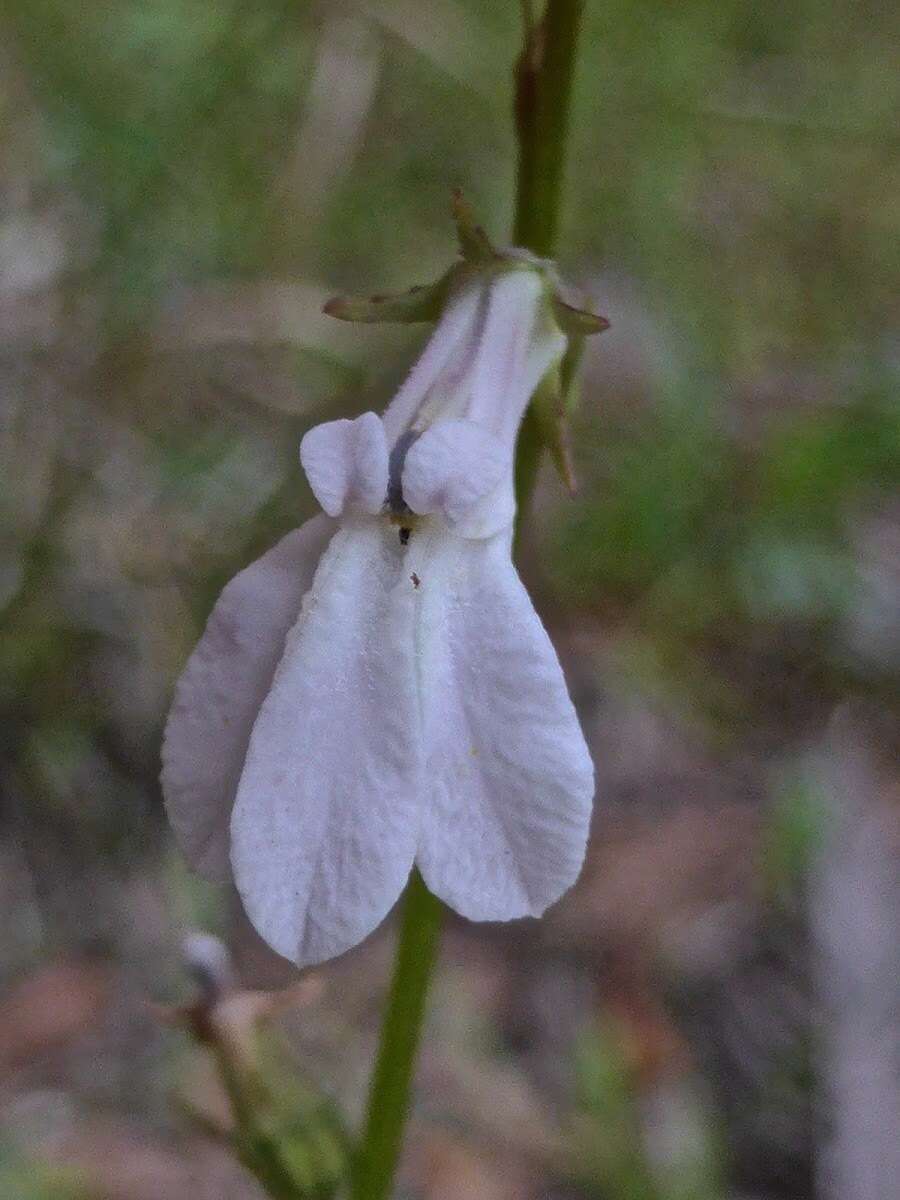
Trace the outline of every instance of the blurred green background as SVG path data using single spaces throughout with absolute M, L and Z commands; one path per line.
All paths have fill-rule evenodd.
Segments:
M 900 85 L 897 11 L 889 3 L 588 0 L 576 89 L 560 264 L 613 322 L 590 346 L 573 442 L 581 488 L 573 501 L 547 472 L 528 533 L 522 570 L 558 644 L 598 767 L 598 822 L 583 881 L 546 921 L 505 930 L 450 926 L 406 1187 L 429 1198 L 669 1200 L 674 1197 L 889 1200 L 897 1085 L 881 1068 L 898 1011 L 897 685 L 900 674 L 900 303 Z M 296 459 L 302 431 L 325 417 L 381 405 L 424 336 L 416 331 L 344 327 L 320 314 L 330 293 L 401 288 L 436 276 L 453 253 L 449 189 L 461 186 L 498 242 L 508 236 L 513 198 L 512 68 L 522 37 L 515 0 L 361 0 L 354 2 L 167 0 L 3 0 L 0 57 L 0 725 L 0 898 L 3 904 L 0 1162 L 16 1197 L 76 1195 L 41 1159 L 78 1165 L 90 1197 L 257 1196 L 252 1181 L 190 1139 L 169 1098 L 187 1051 L 153 1025 L 141 1000 L 179 995 L 178 940 L 197 922 L 230 936 L 248 980 L 279 977 L 219 896 L 189 880 L 168 840 L 157 783 L 160 734 L 173 683 L 226 578 L 314 508 Z M 290 1029 L 301 1062 L 353 1109 L 363 1086 L 390 949 L 384 935 L 323 973 L 329 994 Z

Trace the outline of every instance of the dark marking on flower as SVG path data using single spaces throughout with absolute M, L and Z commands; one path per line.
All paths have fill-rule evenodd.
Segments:
M 399 530 L 399 536 L 400 544 L 404 546 L 408 545 L 412 530 L 408 527 L 401 527 Z
M 400 436 L 390 452 L 389 459 L 389 479 L 386 500 L 386 504 L 389 511 L 396 516 L 403 516 L 410 511 L 404 500 L 402 492 L 402 474 L 407 453 L 421 433 L 410 430 Z
M 415 589 L 420 586 L 421 581 L 416 573 L 412 573 L 410 577 Z

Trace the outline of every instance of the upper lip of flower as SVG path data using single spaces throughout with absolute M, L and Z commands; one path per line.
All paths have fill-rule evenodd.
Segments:
M 409 510 L 421 516 L 437 512 L 470 536 L 488 536 L 510 522 L 513 516 L 512 467 L 515 437 L 525 408 L 538 382 L 561 357 L 566 341 L 547 317 L 542 279 L 534 270 L 517 269 L 470 281 L 453 296 L 431 340 L 379 424 L 374 414 L 324 424 L 308 432 L 301 445 L 301 459 L 314 492 L 328 515 L 339 516 L 345 509 L 375 513 L 385 508 L 396 517 Z

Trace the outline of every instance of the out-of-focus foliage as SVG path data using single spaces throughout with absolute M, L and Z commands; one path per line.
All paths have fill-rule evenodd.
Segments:
M 299 436 L 312 421 L 381 404 L 415 348 L 412 333 L 342 327 L 319 311 L 329 293 L 399 288 L 435 277 L 453 253 L 449 189 L 461 185 L 498 241 L 509 229 L 514 165 L 511 106 L 520 6 L 513 0 L 364 0 L 360 3 L 248 0 L 7 0 L 0 11 L 0 716 L 2 722 L 0 892 L 8 918 L 0 969 L 15 972 L 72 949 L 115 956 L 135 988 L 156 991 L 174 976 L 170 915 L 193 901 L 168 863 L 156 781 L 159 737 L 173 682 L 224 580 L 313 507 L 295 460 Z M 651 809 L 677 826 L 677 806 L 723 838 L 699 889 L 716 929 L 724 894 L 751 930 L 791 919 L 764 971 L 804 974 L 810 949 L 792 926 L 822 834 L 795 769 L 837 705 L 867 695 L 885 722 L 871 737 L 886 742 L 900 665 L 900 420 L 897 337 L 900 260 L 900 83 L 891 54 L 896 15 L 884 2 L 589 0 L 577 81 L 562 259 L 613 324 L 589 349 L 573 448 L 581 489 L 571 502 L 549 476 L 540 494 L 525 567 L 558 633 L 571 633 L 573 686 L 597 753 L 602 814 L 595 856 L 620 815 Z M 616 912 L 642 913 L 665 942 L 675 899 L 652 903 L 668 860 L 646 831 L 621 908 L 590 872 L 567 912 L 600 978 L 634 931 Z M 736 987 L 718 985 L 730 959 L 702 995 L 759 1020 L 758 1042 L 723 1053 L 777 1097 L 809 1089 L 805 998 L 791 1005 L 790 1063 L 757 1068 L 756 1051 L 778 1054 L 756 957 Z M 151 1111 L 161 1103 L 151 1051 L 122 1047 L 114 1069 L 84 1070 L 84 1092 Z M 808 1094 L 797 1099 L 772 1162 L 804 1160 L 767 1187 L 797 1200 L 808 1177 Z M 762 849 L 742 853 L 756 887 L 738 890 L 720 801 L 762 812 Z M 761 1159 L 773 1135 L 728 1113 L 731 1157 Z M 733 874 L 712 883 L 721 858 Z M 558 1059 L 570 1050 L 546 1035 Z
M 576 1050 L 577 1102 L 574 1132 L 578 1170 L 588 1191 L 622 1200 L 713 1200 L 722 1195 L 721 1150 L 716 1143 L 713 1123 L 694 1096 L 663 1091 L 657 1099 L 656 1146 L 648 1141 L 639 1109 L 639 1085 L 623 1045 L 623 1033 L 609 1017 L 596 1029 L 583 1033 Z M 666 1129 L 674 1121 L 678 1128 Z
M 82 1186 L 72 1172 L 52 1168 L 33 1162 L 5 1148 L 0 1154 L 0 1194 L 20 1200 L 93 1200 L 88 1190 Z

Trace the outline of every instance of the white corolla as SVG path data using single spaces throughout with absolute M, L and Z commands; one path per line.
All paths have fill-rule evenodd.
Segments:
M 289 535 L 227 585 L 179 682 L 165 737 L 163 783 L 169 817 L 193 866 L 212 878 L 233 877 L 254 927 L 275 950 L 302 966 L 331 958 L 363 940 L 391 909 L 416 863 L 428 887 L 456 911 L 472 920 L 501 920 L 540 914 L 574 882 L 583 862 L 594 787 L 592 766 L 556 655 L 511 562 L 514 445 L 521 418 L 539 382 L 557 367 L 565 347 L 540 270 L 523 263 L 463 276 L 450 295 L 432 338 L 385 414 L 329 422 L 310 430 L 301 444 L 301 462 L 324 513 Z

